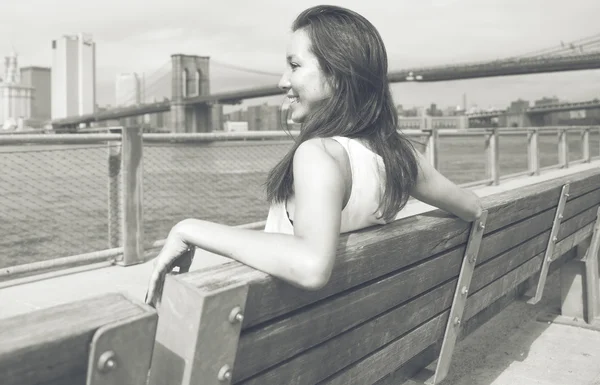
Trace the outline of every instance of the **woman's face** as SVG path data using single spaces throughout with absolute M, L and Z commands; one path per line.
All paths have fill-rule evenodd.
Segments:
M 308 35 L 304 29 L 299 29 L 292 33 L 287 49 L 287 65 L 286 70 L 279 82 L 279 87 L 287 92 L 287 97 L 289 98 L 291 114 L 291 119 L 295 122 L 299 123 L 303 122 L 313 108 L 319 103 L 331 96 L 331 89 L 315 55 L 310 51 L 311 43 Z

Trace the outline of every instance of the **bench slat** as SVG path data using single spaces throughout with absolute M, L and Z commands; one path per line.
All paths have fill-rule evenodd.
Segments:
M 250 333 L 243 334 L 239 344 L 234 373 L 234 381 L 239 381 L 259 372 L 309 348 L 338 335 L 420 294 L 439 283 L 458 275 L 464 252 L 464 246 L 441 256 L 377 281 L 364 287 L 344 293 L 345 295 L 330 299 L 310 308 Z M 260 355 L 254 352 L 261 351 Z
M 179 276 L 181 280 L 197 287 L 227 281 L 249 283 L 250 288 L 243 328 L 247 328 L 341 292 L 355 286 L 417 262 L 425 256 L 431 256 L 466 242 L 471 223 L 459 221 L 448 216 L 441 217 L 432 217 L 410 218 L 392 223 L 384 227 L 376 227 L 343 236 L 337 251 L 336 262 L 330 282 L 323 288 L 318 291 L 308 291 L 297 288 L 251 268 L 240 264 L 230 270 L 221 272 L 200 281 L 196 280 L 193 272 Z M 401 251 L 396 246 L 400 244 L 404 245 Z
M 90 344 L 95 332 L 102 326 L 146 313 L 149 310 L 137 304 L 120 294 L 110 294 L 48 308 L 0 320 L 0 368 L 1 384 L 6 385 L 85 384 Z
M 307 292 L 272 278 L 265 274 L 238 263 L 231 264 L 230 268 L 215 272 L 209 276 L 201 271 L 185 274 L 179 277 L 194 286 L 210 285 L 229 280 L 233 282 L 244 282 L 249 284 L 250 288 L 243 328 L 246 329 L 373 279 L 379 277 L 466 242 L 469 228 L 469 224 L 444 215 L 441 211 L 399 220 L 383 227 L 375 227 L 350 234 L 341 236 L 336 265 L 331 281 L 326 287 L 317 292 Z M 562 185 L 567 182 L 571 183 L 571 200 L 583 194 L 596 189 L 600 183 L 600 173 L 595 170 L 585 172 L 484 198 L 484 204 L 489 212 L 486 233 L 523 219 L 543 209 L 549 209 L 556 206 Z M 402 256 L 395 255 L 388 250 L 395 250 L 397 244 L 402 244 Z
M 331 298 L 258 329 L 245 332 L 241 338 L 236 361 L 235 379 L 242 380 L 281 361 L 332 337 L 440 283 L 457 275 L 466 248 L 462 245 L 425 262 L 368 286 L 347 292 L 335 298 Z M 550 234 L 551 221 L 554 214 L 551 209 L 544 213 L 487 236 L 485 246 L 479 258 L 478 265 L 531 238 L 539 238 L 540 250 L 533 250 L 528 256 L 534 255 L 543 250 Z M 578 211 L 586 206 L 585 214 L 570 218 L 570 213 L 565 217 L 559 239 L 563 238 L 593 220 L 596 206 L 600 203 L 600 190 L 578 198 L 570 203 Z M 265 353 L 261 355 L 253 354 L 257 350 Z M 540 237 L 541 231 L 545 235 Z
M 448 309 L 404 336 L 390 343 L 381 349 L 322 382 L 323 385 L 333 385 L 372 384 L 397 368 L 399 363 L 407 361 L 442 337 L 449 313 Z M 470 297 L 463 319 L 468 320 L 506 294 L 533 275 L 539 270 L 544 256 L 542 252 L 516 269 L 510 272 L 474 294 Z
M 259 362 L 272 357 L 272 351 L 281 353 L 280 344 L 295 345 L 299 350 L 303 342 L 309 342 L 313 339 L 308 334 L 321 334 L 322 328 L 333 334 L 341 325 L 347 329 L 343 322 L 344 311 L 354 327 L 354 312 L 361 320 L 378 313 L 368 312 L 381 302 L 400 304 L 412 296 L 416 298 L 386 314 L 376 317 L 352 330 L 307 351 L 274 369 L 253 378 L 243 384 L 276 384 L 291 378 L 298 378 L 297 383 L 315 383 L 323 378 L 375 349 L 396 335 L 406 332 L 450 305 L 464 249 L 460 253 L 452 252 L 378 282 L 369 287 L 369 293 L 379 292 L 378 296 L 370 295 L 350 304 L 345 304 L 339 298 L 325 303 L 320 314 L 313 311 L 291 317 L 286 324 L 282 322 L 271 325 L 266 329 L 272 333 L 284 330 L 280 337 L 269 339 L 269 335 L 262 335 L 266 340 L 245 339 L 245 344 L 240 344 L 240 353 L 234 373 L 234 381 L 243 376 L 249 368 L 244 359 L 252 358 Z M 477 266 L 472 283 L 472 291 L 474 292 L 544 250 L 551 230 L 547 231 L 516 247 Z M 592 222 L 594 218 L 586 212 L 564 223 L 565 233 L 572 233 L 579 229 L 582 221 Z M 301 316 L 306 317 L 305 328 L 297 328 L 306 334 L 293 334 L 295 322 Z M 426 271 L 418 268 L 428 264 L 439 267 L 431 278 Z M 260 350 L 263 354 L 245 355 L 243 347 L 247 352 Z M 420 294 L 434 286 L 434 290 L 417 298 L 415 293 Z M 310 316 L 315 317 L 312 330 L 307 329 L 310 325 Z M 419 313 L 428 312 L 434 313 L 422 314 L 422 318 L 415 318 Z M 442 283 L 449 278 L 455 278 L 449 283 Z M 383 340 L 373 339 L 378 334 Z M 441 282 L 443 289 L 437 287 Z M 447 269 L 447 276 L 442 275 Z M 348 296 L 355 296 L 359 291 Z M 286 325 L 289 329 L 285 334 Z
M 420 372 L 437 358 L 436 348 L 439 351 L 439 345 L 435 344 L 430 346 L 402 365 L 394 372 L 374 384 L 375 385 L 398 385 L 402 384 L 411 385 L 421 385 L 423 380 Z M 531 281 L 524 281 L 500 299 L 484 309 L 468 320 L 463 326 L 460 339 L 465 338 L 486 322 L 499 313 L 509 305 L 516 300 L 524 300 L 523 296 L 530 288 L 534 287 L 535 283 Z M 549 275 L 559 269 L 566 263 L 573 258 L 578 257 L 574 247 L 590 236 L 589 231 L 593 231 L 593 224 L 589 224 L 584 228 L 577 232 L 575 236 L 569 237 L 568 242 L 561 243 L 562 251 L 569 250 L 565 255 L 550 265 Z
M 548 229 L 551 229 L 556 210 L 556 207 L 546 210 L 538 214 L 504 228 L 485 237 L 482 241 L 479 258 L 485 259 L 498 254 Z M 600 189 L 595 190 L 568 201 L 563 214 L 563 226 L 566 221 L 584 212 L 588 212 L 588 215 L 595 215 L 590 212 L 600 204 Z M 488 219 L 488 223 L 493 224 L 495 217 L 492 220 Z
M 489 216 L 486 226 L 486 233 L 496 230 L 509 224 L 535 214 L 536 213 L 551 208 L 556 208 L 558 204 L 562 186 L 568 182 L 570 185 L 569 191 L 570 196 L 567 201 L 572 200 L 591 191 L 596 190 L 600 184 L 600 174 L 599 170 L 588 170 L 582 172 L 526 186 L 496 194 L 483 198 L 484 206 L 489 209 L 489 214 L 494 213 L 494 219 L 492 223 Z M 526 201 L 519 198 L 527 197 Z M 499 211 L 500 216 L 496 215 Z

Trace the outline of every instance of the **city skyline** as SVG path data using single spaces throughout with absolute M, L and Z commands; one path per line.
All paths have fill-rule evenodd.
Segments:
M 122 72 L 150 73 L 168 61 L 173 52 L 211 56 L 212 60 L 274 73 L 280 73 L 284 64 L 285 44 L 292 19 L 302 10 L 318 3 L 314 1 L 299 1 L 284 7 L 272 0 L 216 4 L 206 7 L 190 1 L 176 0 L 165 4 L 159 1 L 131 2 L 125 5 L 109 0 L 101 2 L 91 1 L 84 5 L 68 0 L 57 0 L 51 8 L 69 9 L 48 19 L 49 5 L 40 0 L 24 0 L 12 6 L 0 5 L 0 13 L 14 16 L 0 25 L 0 53 L 17 49 L 23 66 L 51 66 L 51 51 L 48 37 L 83 32 L 92 33 L 97 45 L 97 99 L 99 105 L 114 104 L 115 76 Z M 593 15 L 600 12 L 600 3 L 595 0 L 573 0 L 567 8 L 562 1 L 536 1 L 494 0 L 483 3 L 475 0 L 439 0 L 426 2 L 403 1 L 392 4 L 376 1 L 366 3 L 357 1 L 331 2 L 356 10 L 372 21 L 379 30 L 387 46 L 391 69 L 496 59 L 527 53 L 600 33 Z M 425 84 L 396 84 L 392 86 L 396 104 L 459 104 L 463 93 L 469 94 L 472 101 L 482 106 L 504 104 L 519 96 L 529 100 L 565 91 L 563 98 L 577 100 L 590 99 L 599 94 L 594 84 L 600 83 L 600 70 L 567 73 L 532 75 Z M 211 68 L 211 88 L 212 92 L 275 84 L 279 76 L 253 75 L 214 64 Z M 36 33 L 15 33 L 25 21 L 36 23 Z M 247 105 L 262 104 L 265 100 L 272 104 L 279 103 L 279 97 L 247 101 Z M 105 21 L 107 13 L 114 17 L 109 24 Z M 139 18 L 139 10 L 143 5 L 144 17 Z M 147 25 L 161 25 L 153 29 Z

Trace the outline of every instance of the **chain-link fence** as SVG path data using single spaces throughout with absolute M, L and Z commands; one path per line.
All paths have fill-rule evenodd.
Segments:
M 120 179 L 125 171 L 121 169 L 122 150 L 118 134 L 112 142 L 89 139 L 69 140 L 71 144 L 37 141 L 33 144 L 24 134 L 19 142 L 0 143 L 0 233 L 0 268 L 99 251 L 122 245 L 117 234 L 121 232 L 122 208 Z M 185 140 L 175 141 L 166 136 L 144 142 L 142 160 L 142 211 L 144 248 L 165 237 L 173 225 L 184 218 L 198 218 L 231 225 L 236 225 L 265 220 L 268 208 L 265 197 L 264 184 L 268 172 L 292 145 L 292 139 L 235 140 L 215 138 L 211 141 Z M 465 183 L 486 178 L 485 137 L 447 137 L 439 135 L 439 170 L 456 183 Z M 500 168 L 502 176 L 526 169 L 526 136 L 500 136 Z M 539 143 L 541 167 L 558 164 L 556 135 L 542 135 Z M 582 159 L 579 130 L 569 134 L 570 159 Z M 591 156 L 598 157 L 600 148 L 598 130 L 594 129 L 590 137 Z M 422 151 L 426 141 L 421 134 L 417 147 Z
M 197 218 L 232 225 L 236 225 L 265 220 L 268 208 L 264 187 L 268 172 L 293 144 L 291 140 L 267 140 L 265 141 L 230 141 L 202 143 L 152 143 L 144 145 L 144 191 L 143 196 L 144 244 L 148 245 L 158 239 L 164 239 L 173 225 L 184 218 Z
M 85 253 L 107 248 L 107 150 L 105 144 L 88 143 L 86 144 L 27 144 L 0 146 L 0 235 L 0 267 L 12 266 L 37 261 Z
M 123 193 L 121 159 L 123 150 L 119 141 L 59 144 L 39 142 L 27 143 L 28 138 L 23 134 L 22 142 L 0 146 L 1 171 L 0 180 L 0 231 L 3 235 L 0 241 L 0 268 L 76 255 L 122 246 L 122 235 L 123 203 L 119 195 Z M 185 142 L 172 143 L 167 139 L 162 143 L 144 143 L 142 195 L 144 246 L 149 247 L 155 240 L 164 239 L 173 225 L 182 219 L 194 217 L 231 225 L 242 224 L 265 220 L 268 208 L 264 187 L 268 172 L 292 145 L 292 140 Z

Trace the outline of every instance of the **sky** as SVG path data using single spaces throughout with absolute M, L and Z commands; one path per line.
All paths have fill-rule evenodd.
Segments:
M 153 75 L 168 68 L 171 54 L 178 53 L 208 56 L 215 62 L 211 67 L 211 91 L 215 92 L 276 84 L 285 64 L 285 50 L 291 23 L 299 12 L 320 2 L 305 0 L 286 1 L 276 0 L 222 0 L 209 2 L 196 0 L 0 0 L 0 56 L 7 56 L 14 49 L 18 53 L 20 66 L 52 66 L 51 40 L 66 34 L 91 33 L 96 43 L 97 83 L 97 100 L 100 105 L 113 104 L 115 77 L 122 72 L 144 73 L 147 89 L 159 94 L 168 92 L 168 84 L 153 83 Z M 350 8 L 368 18 L 378 29 L 386 45 L 391 70 L 436 65 L 489 60 L 524 54 L 600 34 L 600 0 L 348 0 L 326 2 Z M 600 70 L 415 84 L 400 83 L 392 86 L 395 102 L 408 107 L 435 103 L 439 106 L 460 105 L 465 93 L 469 105 L 476 104 L 481 108 L 496 107 L 505 108 L 511 100 L 521 98 L 532 101 L 543 96 L 555 96 L 567 100 L 587 100 L 600 96 Z M 251 74 L 227 68 L 216 62 L 260 70 L 274 75 Z M 280 97 L 251 100 L 249 104 L 268 102 L 272 104 L 281 101 Z

